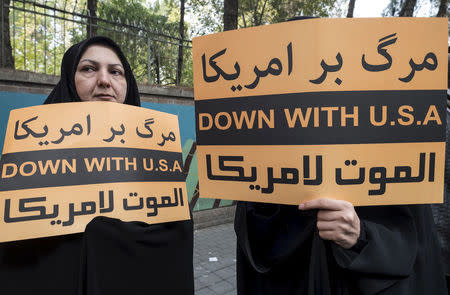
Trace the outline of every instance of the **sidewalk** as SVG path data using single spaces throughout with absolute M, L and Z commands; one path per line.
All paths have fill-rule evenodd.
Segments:
M 195 295 L 236 295 L 236 240 L 233 223 L 229 223 L 201 229 L 194 231 L 194 267 L 195 289 Z

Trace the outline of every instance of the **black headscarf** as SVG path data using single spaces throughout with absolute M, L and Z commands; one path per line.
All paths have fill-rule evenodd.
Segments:
M 137 84 L 130 66 L 121 49 L 113 40 L 103 36 L 95 36 L 74 45 L 69 48 L 64 55 L 61 65 L 61 76 L 60 80 L 53 90 L 49 95 L 45 101 L 44 104 L 67 102 L 80 102 L 81 100 L 76 90 L 74 78 L 78 64 L 82 56 L 89 46 L 94 45 L 103 45 L 112 49 L 117 55 L 122 63 L 125 72 L 125 76 L 127 83 L 127 91 L 124 103 L 129 105 L 140 106 L 140 98 Z

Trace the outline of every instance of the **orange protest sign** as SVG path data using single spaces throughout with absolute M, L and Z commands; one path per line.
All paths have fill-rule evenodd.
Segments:
M 193 42 L 194 85 L 200 196 L 205 197 L 287 204 L 299 204 L 306 200 L 323 197 L 347 200 L 356 205 L 412 204 L 442 202 L 444 185 L 447 54 L 447 20 L 439 18 L 387 18 L 381 19 L 310 19 L 233 31 L 195 38 Z
M 0 188 L 0 211 L 3 217 L 0 222 L 1 242 L 82 232 L 87 224 L 93 217 L 101 215 L 129 221 L 140 221 L 155 223 L 190 219 L 184 175 L 182 169 L 182 156 L 177 116 L 143 108 L 119 104 L 99 102 L 84 102 L 47 105 L 14 110 L 10 114 L 0 166 L 1 177 Z

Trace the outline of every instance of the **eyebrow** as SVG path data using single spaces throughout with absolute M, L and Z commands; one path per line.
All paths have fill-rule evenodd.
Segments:
M 98 65 L 100 64 L 96 61 L 89 59 L 83 59 L 79 61 L 79 63 L 84 62 L 89 62 L 97 66 Z M 108 64 L 108 66 L 119 66 L 123 68 L 124 67 L 120 64 Z

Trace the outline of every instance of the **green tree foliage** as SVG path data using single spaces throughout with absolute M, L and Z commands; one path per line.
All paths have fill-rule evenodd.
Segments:
M 242 28 L 267 24 L 271 24 L 285 21 L 296 16 L 310 16 L 327 17 L 334 10 L 333 6 L 339 0 L 239 0 L 238 15 L 238 28 Z M 201 27 L 191 33 L 194 35 L 200 35 L 222 31 L 223 27 L 222 16 L 224 12 L 224 0 L 190 0 L 190 11 L 194 11 L 199 23 L 194 27 Z
M 190 21 L 191 27 L 190 36 L 199 36 L 223 31 L 223 23 L 224 1 L 222 0 L 191 0 L 187 2 L 186 12 L 191 15 Z
M 110 22 L 99 22 L 98 34 L 108 36 L 115 40 L 121 47 L 128 58 L 135 75 L 138 81 L 154 84 L 176 85 L 176 78 L 178 47 L 179 40 L 170 36 L 177 36 L 179 24 L 177 19 L 171 16 L 173 10 L 177 9 L 175 1 L 156 2 L 153 6 L 147 7 L 143 5 L 141 1 L 134 0 L 130 1 L 124 0 L 111 0 L 107 1 L 99 1 L 98 6 L 98 15 L 100 19 L 105 20 Z M 192 68 L 192 60 L 189 59 L 190 53 L 190 48 L 184 47 L 184 56 L 185 63 L 180 84 L 188 86 L 192 84 L 192 74 L 189 72 Z M 189 42 L 184 42 L 184 46 L 189 46 Z M 118 24 L 125 24 L 126 26 L 116 25 Z M 150 69 L 150 81 L 149 76 L 148 69 Z
M 417 0 L 414 6 L 414 11 L 413 16 L 430 17 L 436 16 L 440 13 L 445 15 L 438 15 L 443 16 L 448 15 L 448 9 L 447 4 L 448 6 L 447 0 Z M 385 10 L 383 11 L 382 16 L 399 16 L 402 9 L 409 1 L 403 0 L 391 0 Z M 428 6 L 428 10 L 423 8 L 427 8 Z
M 10 22 L 10 36 L 15 64 L 15 69 L 56 75 L 60 75 L 60 65 L 63 54 L 74 41 L 82 39 L 83 32 L 82 30 L 81 19 L 66 12 L 73 9 L 82 7 L 83 3 L 75 0 L 56 0 L 37 2 L 38 6 L 32 3 L 20 1 L 11 1 L 11 6 L 9 18 Z
M 296 16 L 308 16 L 325 17 L 329 16 L 329 13 L 336 1 L 334 0 L 253 0 L 241 0 L 239 8 L 240 12 L 239 25 L 241 27 L 256 26 L 260 25 L 276 23 L 285 21 Z
M 139 1 L 113 0 L 111 1 L 100 1 L 98 12 L 100 18 L 110 21 L 112 23 L 106 23 L 98 30 L 98 34 L 108 36 L 115 40 L 123 50 L 129 61 L 138 81 L 144 81 L 148 76 L 148 69 L 150 64 L 150 83 L 165 84 L 169 84 L 173 83 L 175 76 L 171 74 L 170 67 L 170 59 L 171 53 L 175 57 L 176 52 L 174 48 L 167 47 L 157 41 L 165 38 L 159 36 L 165 34 L 169 35 L 176 33 L 177 23 L 170 23 L 166 17 L 154 14 L 151 9 L 144 7 Z M 114 25 L 117 23 L 122 23 L 128 26 Z
M 142 5 L 143 1 L 133 0 L 100 0 L 98 3 L 96 28 L 91 28 L 99 35 L 109 36 L 118 43 L 127 57 L 138 81 L 154 84 L 175 85 L 176 78 L 179 40 L 175 37 L 179 36 L 179 24 L 177 16 L 178 4 L 175 0 L 163 0 L 149 7 Z M 60 65 L 64 52 L 73 44 L 79 42 L 87 37 L 86 29 L 88 25 L 86 0 L 44 0 L 33 3 L 14 0 L 10 2 L 15 8 L 10 10 L 10 32 L 16 69 L 56 75 L 60 75 Z M 183 42 L 184 47 L 183 54 L 184 64 L 180 84 L 187 86 L 192 86 L 192 62 L 190 42 Z M 186 29 L 186 39 L 190 38 Z

